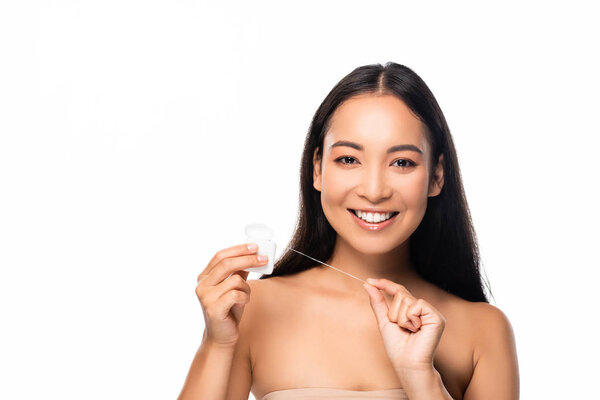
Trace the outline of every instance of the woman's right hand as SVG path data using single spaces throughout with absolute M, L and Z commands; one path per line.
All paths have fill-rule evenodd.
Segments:
M 264 261 L 260 261 L 256 253 L 258 247 L 251 249 L 248 244 L 242 244 L 218 251 L 198 277 L 198 283 L 196 287 L 196 293 L 202 306 L 205 322 L 205 338 L 213 344 L 234 347 L 239 338 L 239 325 L 245 305 L 250 301 L 250 287 L 246 281 L 249 271 L 242 271 L 247 268 L 262 266 L 267 263 L 266 256 Z

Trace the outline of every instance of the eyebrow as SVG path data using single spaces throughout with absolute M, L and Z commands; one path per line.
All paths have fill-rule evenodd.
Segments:
M 407 150 L 416 152 L 420 154 L 423 154 L 422 150 L 416 146 L 411 144 L 403 144 L 401 145 L 397 145 L 389 148 L 386 153 L 394 153 L 392 152 Z M 363 146 L 359 144 L 353 142 L 347 141 L 340 141 L 333 143 L 330 147 L 330 149 L 340 146 L 345 146 L 353 148 L 360 151 L 364 150 Z

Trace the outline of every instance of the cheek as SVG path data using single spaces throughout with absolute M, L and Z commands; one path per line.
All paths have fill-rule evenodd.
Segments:
M 351 179 L 348 179 L 348 176 L 335 168 L 324 170 L 322 177 L 322 186 L 321 195 L 322 201 L 334 203 L 342 201 L 347 194 L 352 188 L 352 183 Z
M 422 208 L 427 203 L 428 187 L 428 177 L 426 171 L 422 170 L 423 171 L 417 171 L 403 176 L 396 181 L 395 188 L 402 198 L 402 200 L 408 208 Z

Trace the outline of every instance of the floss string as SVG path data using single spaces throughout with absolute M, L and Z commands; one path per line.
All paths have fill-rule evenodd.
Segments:
M 337 271 L 345 274 L 349 276 L 362 282 L 366 283 L 367 282 L 353 275 L 339 269 L 328 264 L 318 260 L 299 251 L 287 246 L 285 246 L 286 248 L 291 250 L 302 255 L 311 259 L 319 263 L 329 267 L 332 268 Z

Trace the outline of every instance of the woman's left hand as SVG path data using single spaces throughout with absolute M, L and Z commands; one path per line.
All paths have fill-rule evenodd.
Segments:
M 430 371 L 433 367 L 433 358 L 445 326 L 446 321 L 442 314 L 425 300 L 416 298 L 403 286 L 387 279 L 379 279 L 371 284 L 367 283 L 363 285 L 369 294 L 371 306 L 377 320 L 386 351 L 394 367 L 399 374 L 408 373 L 414 371 Z M 379 289 L 394 297 L 389 308 L 383 295 Z

